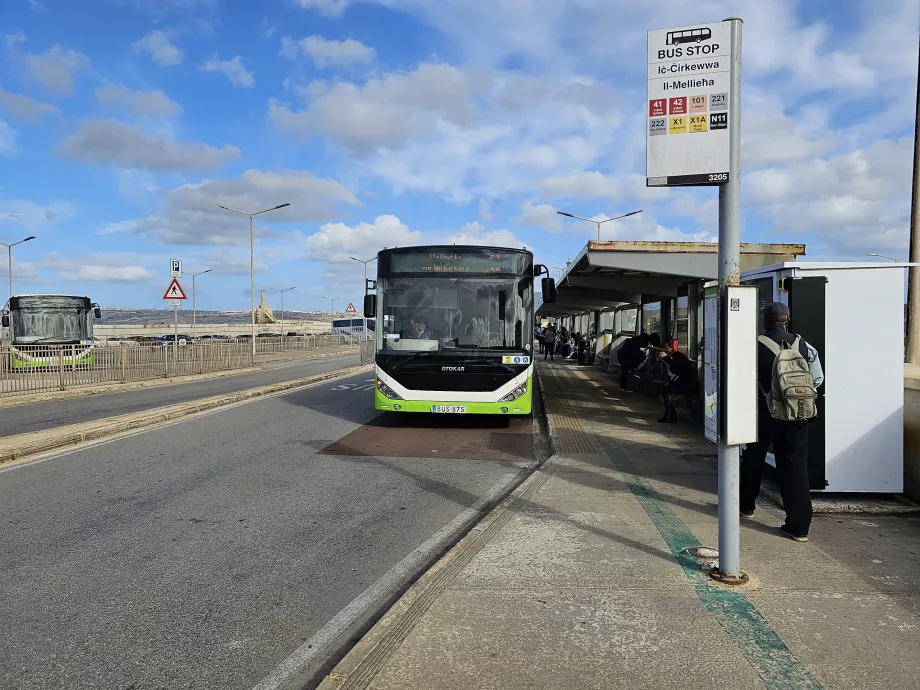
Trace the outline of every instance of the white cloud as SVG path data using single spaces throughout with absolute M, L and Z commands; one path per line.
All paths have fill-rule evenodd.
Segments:
M 156 272 L 141 264 L 150 262 L 150 256 L 130 253 L 104 252 L 89 255 L 71 254 L 65 256 L 57 252 L 51 252 L 44 257 L 43 267 L 56 271 L 62 279 L 93 282 L 112 283 L 136 283 L 148 281 L 156 276 Z
M 124 109 L 134 114 L 139 115 L 157 117 L 172 117 L 182 112 L 181 106 L 167 96 L 162 90 L 148 91 L 134 91 L 121 87 L 112 86 L 98 89 L 94 92 L 96 99 L 100 104 Z
M 350 256 L 360 257 L 369 256 L 385 247 L 389 247 L 424 244 L 422 232 L 410 230 L 398 217 L 391 215 L 382 215 L 375 218 L 373 223 L 361 222 L 353 226 L 349 226 L 343 223 L 328 223 L 323 225 L 318 232 L 307 238 L 307 246 L 310 258 L 330 262 L 351 262 Z
M 139 127 L 115 120 L 90 119 L 82 122 L 77 132 L 63 141 L 60 147 L 60 154 L 71 160 L 91 164 L 112 164 L 120 167 L 144 169 L 159 171 L 174 170 L 207 170 L 219 168 L 229 160 L 242 156 L 238 148 L 230 145 L 218 148 L 197 141 L 185 142 L 174 142 L 164 137 L 149 134 Z
M 558 215 L 556 208 L 548 204 L 541 204 L 535 205 L 530 202 L 525 202 L 520 206 L 521 213 L 516 220 L 524 224 L 535 226 L 551 232 L 559 232 L 562 228 L 562 223 L 561 216 Z
M 270 115 L 278 130 L 294 133 L 305 140 L 324 134 L 336 142 L 357 151 L 371 151 L 382 147 L 391 148 L 401 146 L 414 137 L 437 128 L 439 118 L 454 122 L 469 121 L 476 112 L 470 100 L 474 92 L 474 79 L 457 68 L 439 64 L 424 64 L 411 73 L 393 73 L 381 78 L 373 78 L 361 85 L 349 82 L 312 82 L 303 93 L 310 103 L 304 110 L 297 111 L 275 99 L 270 102 Z
M 340 17 L 351 2 L 351 0 L 295 0 L 298 5 L 302 8 L 315 11 L 324 16 L 331 18 L 336 18 Z
M 299 54 L 299 45 L 295 40 L 288 36 L 281 37 L 281 47 L 279 54 L 289 59 L 296 59 Z
M 481 220 L 485 222 L 489 222 L 493 218 L 493 214 L 491 210 L 491 204 L 489 200 L 484 199 L 480 199 L 478 206 L 478 210 Z
M 16 139 L 17 133 L 4 121 L 0 119 L 0 156 L 8 157 L 15 155 L 18 149 Z
M 100 233 L 121 233 L 145 235 L 163 243 L 187 245 L 230 245 L 248 242 L 248 221 L 246 217 L 219 208 L 218 204 L 239 210 L 252 212 L 283 203 L 291 203 L 289 207 L 258 216 L 255 220 L 256 233 L 262 237 L 278 234 L 266 230 L 269 224 L 281 222 L 313 222 L 328 219 L 334 215 L 334 208 L 341 203 L 356 206 L 360 203 L 351 190 L 334 180 L 318 178 L 306 171 L 288 170 L 277 172 L 247 170 L 239 178 L 209 180 L 196 184 L 186 184 L 163 192 L 163 209 L 160 215 L 108 224 Z
M 752 172 L 745 176 L 742 188 L 748 200 L 748 208 L 771 220 L 774 233 L 813 233 L 833 251 L 849 255 L 880 251 L 905 251 L 908 243 L 909 189 L 912 166 L 912 139 L 904 138 L 896 141 L 880 140 L 865 148 L 846 153 L 803 161 L 783 168 L 773 168 Z
M 30 200 L 18 199 L 6 199 L 0 198 L 0 223 L 9 224 L 17 228 L 16 233 L 23 227 L 30 233 L 45 229 L 62 220 L 72 215 L 73 210 L 70 204 L 62 201 L 56 201 L 44 206 Z
M 126 283 L 143 282 L 156 277 L 155 271 L 139 266 L 99 266 L 90 264 L 78 266 L 76 279 L 95 282 L 109 282 Z
M 616 182 L 596 170 L 575 172 L 564 175 L 545 178 L 539 182 L 539 189 L 542 197 L 551 199 L 568 197 L 575 198 L 585 198 L 616 197 L 619 190 Z
M 23 58 L 27 71 L 30 77 L 41 84 L 50 92 L 59 96 L 72 96 L 74 92 L 75 75 L 80 71 L 88 69 L 90 63 L 88 58 L 81 53 L 68 49 L 63 48 L 56 44 L 46 52 L 39 54 L 26 53 Z
M 170 37 L 163 31 L 157 29 L 131 44 L 134 52 L 147 52 L 157 65 L 161 67 L 176 66 L 182 62 L 183 54 L 181 50 L 171 42 Z
M 252 73 L 246 69 L 241 56 L 236 56 L 228 61 L 221 61 L 215 56 L 201 64 L 200 70 L 208 72 L 218 72 L 224 74 L 230 81 L 233 86 L 238 88 L 242 87 L 246 88 L 254 86 L 254 78 Z
M 347 39 L 343 41 L 329 40 L 317 35 L 313 35 L 303 39 L 300 43 L 301 48 L 306 55 L 310 56 L 317 67 L 321 67 L 373 62 L 375 56 L 375 50 L 354 39 Z
M 22 120 L 37 120 L 46 115 L 60 115 L 60 111 L 54 106 L 48 103 L 38 101 L 26 96 L 10 93 L 0 88 L 0 106 L 4 107 L 12 118 Z
M 517 248 L 525 247 L 526 243 L 516 238 L 512 232 L 503 229 L 487 231 L 482 224 L 477 221 L 473 221 L 466 224 L 458 231 L 449 235 L 446 240 L 446 244 L 471 245 Z

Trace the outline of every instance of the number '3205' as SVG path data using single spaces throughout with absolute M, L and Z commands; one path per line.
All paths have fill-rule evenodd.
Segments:
M 710 174 L 708 177 L 710 181 L 721 181 L 723 182 L 728 180 L 729 175 L 726 173 L 720 173 L 718 174 Z

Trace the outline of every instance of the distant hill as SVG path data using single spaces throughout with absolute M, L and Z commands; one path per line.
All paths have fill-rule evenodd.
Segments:
M 114 325 L 137 325 L 173 323 L 173 309 L 136 309 L 112 307 L 103 307 L 101 324 Z M 200 324 L 226 324 L 249 323 L 251 318 L 250 311 L 209 311 L 197 310 L 196 321 Z M 345 318 L 350 315 L 342 313 L 290 311 L 285 309 L 284 316 L 285 321 L 319 321 L 328 322 L 335 318 Z M 192 323 L 192 309 L 179 309 L 179 321 L 183 323 Z M 275 318 L 280 319 L 281 315 L 280 310 L 275 310 Z M 361 316 L 352 314 L 352 317 Z

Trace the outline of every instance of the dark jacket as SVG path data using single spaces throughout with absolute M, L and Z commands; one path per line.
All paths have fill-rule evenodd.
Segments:
M 673 382 L 680 385 L 689 387 L 698 388 L 698 379 L 696 370 L 694 366 L 686 356 L 681 351 L 674 351 L 668 356 L 662 359 L 668 366 L 669 371 L 672 376 L 676 377 Z
M 624 341 L 617 352 L 618 363 L 629 366 L 636 366 L 646 358 L 646 354 L 643 350 L 638 336 L 634 336 Z

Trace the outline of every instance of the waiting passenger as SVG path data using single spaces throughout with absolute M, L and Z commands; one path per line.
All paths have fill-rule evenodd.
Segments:
M 693 396 L 699 393 L 699 381 L 696 369 L 687 357 L 683 353 L 676 349 L 674 341 L 668 341 L 660 352 L 661 363 L 665 363 L 669 381 L 665 385 L 662 391 L 662 395 L 665 406 L 665 415 L 657 421 L 661 423 L 676 422 L 676 410 L 673 403 L 673 399 L 675 395 Z
M 626 340 L 617 351 L 617 357 L 620 368 L 620 379 L 619 381 L 620 389 L 624 391 L 631 391 L 629 384 L 629 377 L 646 359 L 646 349 L 649 345 L 650 339 L 649 334 L 643 333 Z

